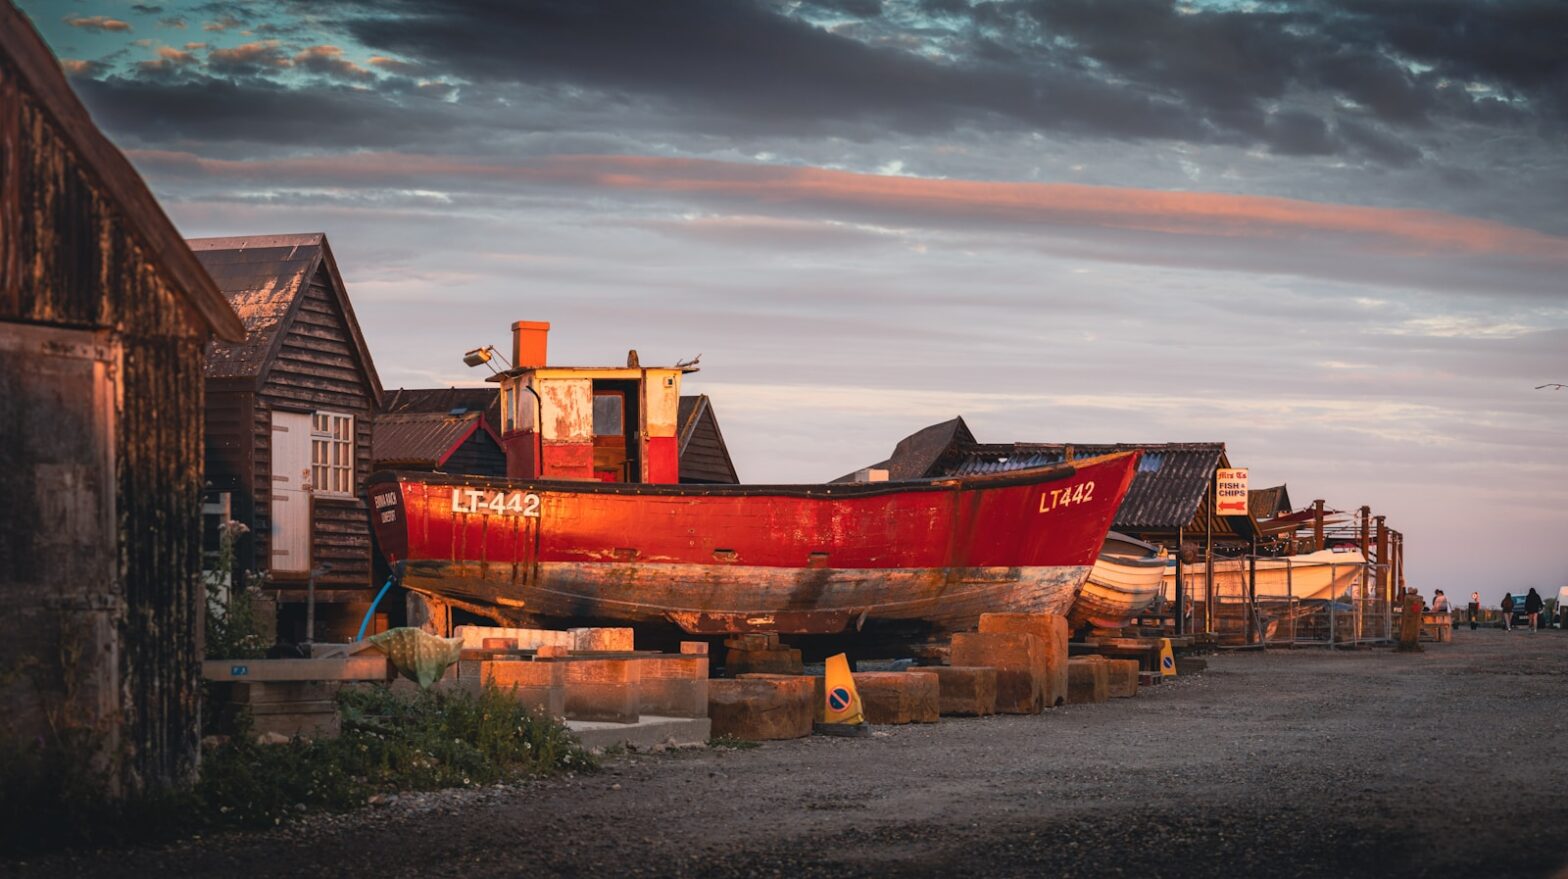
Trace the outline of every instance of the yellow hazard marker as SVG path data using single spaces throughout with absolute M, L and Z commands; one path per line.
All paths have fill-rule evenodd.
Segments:
M 1160 641 L 1160 672 L 1163 677 L 1173 677 L 1177 675 L 1170 639 L 1163 637 Z
M 825 664 L 824 698 L 823 717 L 826 724 L 864 724 L 861 700 L 856 689 L 846 654 L 841 653 L 827 658 Z

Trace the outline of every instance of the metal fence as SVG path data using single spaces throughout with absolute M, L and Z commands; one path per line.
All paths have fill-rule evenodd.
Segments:
M 1185 572 L 1185 593 L 1189 598 L 1188 631 L 1211 631 L 1220 646 L 1268 646 L 1345 645 L 1386 643 L 1393 639 L 1393 618 L 1388 600 L 1377 592 L 1379 565 L 1359 561 L 1300 563 L 1287 558 L 1249 557 L 1214 560 L 1211 594 L 1208 573 L 1199 565 Z

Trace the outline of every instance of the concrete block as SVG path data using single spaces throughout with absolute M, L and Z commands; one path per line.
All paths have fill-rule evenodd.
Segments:
M 569 719 L 634 723 L 640 716 L 639 707 L 640 664 L 638 660 L 622 659 L 568 659 L 556 661 L 565 667 L 565 716 Z
M 643 715 L 636 723 L 626 724 L 592 721 L 567 720 L 565 725 L 583 747 L 593 750 L 602 750 L 614 747 L 624 747 L 640 751 L 653 751 L 661 748 L 705 745 L 712 734 L 710 721 L 705 717 L 690 718 Z
M 494 660 L 461 660 L 457 667 L 459 685 L 474 691 L 486 685 L 492 685 L 531 709 L 556 717 L 565 717 L 566 669 L 563 663 L 537 662 L 525 659 L 498 659 Z
M 1034 634 L 1041 638 L 1046 670 L 1043 691 L 1044 705 L 1048 708 L 1065 704 L 1068 683 L 1066 664 L 1068 659 L 1070 630 L 1065 615 L 1048 613 L 983 613 L 979 621 L 979 631 L 983 633 L 999 633 L 1006 632 Z
M 572 640 L 569 648 L 577 652 L 591 651 L 602 652 L 633 652 L 633 628 L 588 627 L 570 629 Z
M 516 649 L 533 650 L 543 646 L 558 646 L 569 649 L 572 644 L 572 635 L 569 631 L 468 625 L 461 625 L 454 628 L 454 637 L 463 638 L 463 649 L 483 649 L 486 640 L 501 639 L 511 642 L 509 646 Z
M 756 650 L 731 648 L 726 651 L 725 669 L 732 678 L 745 674 L 765 674 L 800 675 L 803 670 L 801 653 L 798 649 L 782 648 Z
M 1085 704 L 1105 702 L 1109 697 L 1109 664 L 1103 657 L 1093 656 L 1073 657 L 1068 663 L 1068 683 L 1067 704 Z
M 248 706 L 252 720 L 251 733 L 257 736 L 273 734 L 292 738 L 296 736 L 307 738 L 333 738 L 341 733 L 341 718 L 335 701 L 315 701 L 299 702 L 270 702 L 254 703 Z
M 1139 683 L 1140 665 L 1137 660 L 1121 659 L 1108 659 L 1106 663 L 1108 675 L 1109 695 L 1113 698 L 1124 698 L 1136 696 Z
M 939 682 L 935 675 L 900 672 L 858 672 L 853 674 L 856 690 L 860 697 L 866 722 L 872 724 L 934 723 L 938 721 L 940 713 Z
M 939 711 L 942 716 L 983 716 L 996 713 L 997 689 L 997 669 L 985 667 L 933 666 L 912 668 L 906 673 L 932 675 L 938 680 Z
M 639 698 L 639 712 L 643 715 L 674 717 L 706 717 L 708 701 L 708 658 L 702 655 L 667 655 L 636 660 L 640 667 Z
M 709 712 L 713 736 L 730 736 L 744 740 L 761 741 L 804 737 L 812 732 L 814 695 L 817 689 L 812 677 L 773 677 L 709 681 Z
M 951 659 L 955 666 L 974 666 L 996 668 L 996 711 L 1005 714 L 1035 714 L 1043 710 L 1045 703 L 1045 680 L 1047 672 L 1043 641 L 1038 635 L 1021 633 L 958 633 L 952 638 Z

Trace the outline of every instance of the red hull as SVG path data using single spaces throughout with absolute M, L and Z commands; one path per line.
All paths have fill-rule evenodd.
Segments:
M 501 480 L 422 473 L 382 473 L 371 477 L 371 505 L 381 547 L 409 588 L 503 617 L 525 616 L 674 623 L 690 633 L 765 630 L 801 633 L 836 632 L 871 621 L 917 621 L 941 632 L 968 629 L 986 611 L 1066 611 L 1091 567 L 1133 475 L 1138 454 L 1124 453 L 1034 470 L 924 482 L 787 486 L 685 486 Z

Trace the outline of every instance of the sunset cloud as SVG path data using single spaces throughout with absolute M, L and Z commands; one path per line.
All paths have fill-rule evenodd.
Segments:
M 128 32 L 132 30 L 131 25 L 125 21 L 101 15 L 86 17 L 78 15 L 71 15 L 63 19 L 66 24 L 76 28 L 106 32 Z
M 343 51 L 340 47 L 323 44 L 309 47 L 295 55 L 293 59 L 295 66 L 322 75 L 340 79 L 362 81 L 374 79 L 374 74 L 369 70 L 343 57 Z
M 511 163 L 472 162 L 439 156 L 380 153 L 251 161 L 208 159 L 181 153 L 142 150 L 134 156 L 151 168 L 179 168 L 205 175 L 258 181 L 283 180 L 387 185 L 415 180 L 464 183 L 506 181 L 522 184 L 571 186 L 717 200 L 742 205 L 750 212 L 797 208 L 826 212 L 891 214 L 911 223 L 991 223 L 1014 227 L 1082 227 L 1244 241 L 1336 236 L 1357 249 L 1512 256 L 1568 262 L 1568 239 L 1495 222 L 1428 210 L 1391 209 L 1251 195 L 1047 183 L 939 179 L 879 175 L 817 168 L 641 156 L 551 156 Z
M 215 72 L 237 74 L 255 73 L 263 70 L 287 68 L 294 63 L 281 51 L 279 41 L 268 40 L 242 44 L 236 47 L 212 49 L 207 54 L 208 67 Z

